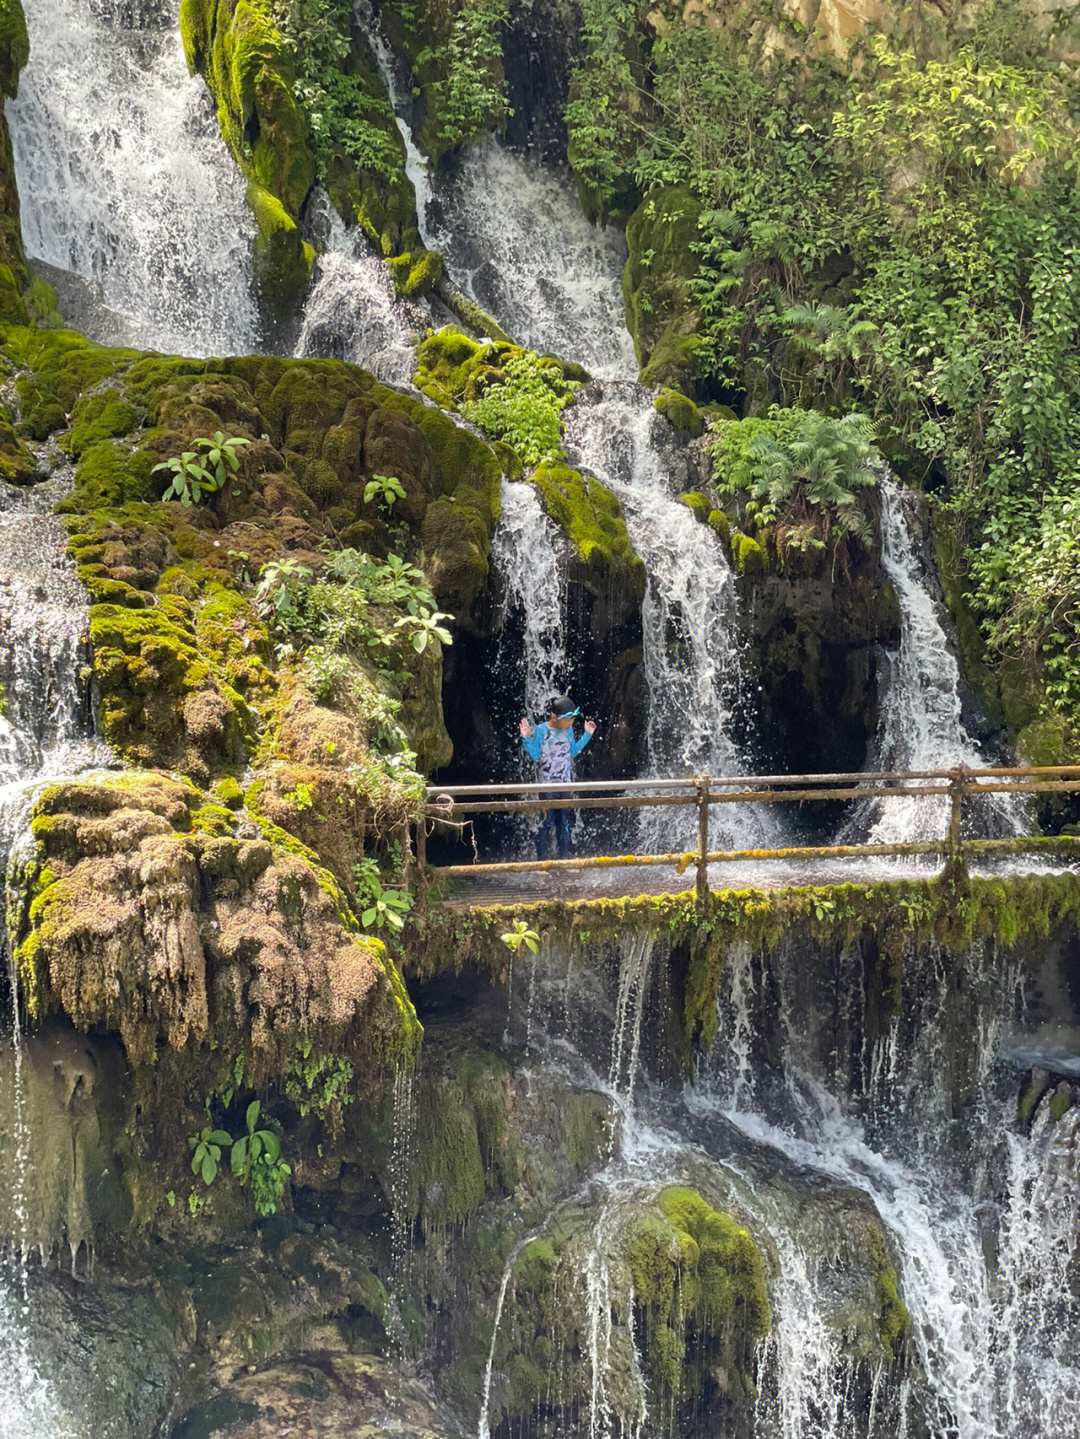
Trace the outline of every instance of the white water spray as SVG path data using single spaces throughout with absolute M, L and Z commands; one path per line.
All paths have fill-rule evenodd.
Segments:
M 940 608 L 927 589 L 915 537 L 899 485 L 888 479 L 881 482 L 883 547 L 881 564 L 896 590 L 901 612 L 901 639 L 898 651 L 891 656 L 872 768 L 885 771 L 945 769 L 957 766 L 980 767 L 986 762 L 962 721 L 960 670 L 944 624 Z M 891 843 L 943 838 L 948 823 L 948 796 L 888 798 L 863 807 L 845 826 L 845 832 L 858 833 L 868 843 Z M 1025 824 L 1022 810 L 1015 797 L 997 795 L 980 802 L 991 826 L 1008 833 L 1019 833 Z
M 176 0 L 161 0 L 142 17 L 148 28 L 131 28 L 129 7 L 76 0 L 33 0 L 26 7 L 31 57 L 20 78 L 18 97 L 7 109 L 20 192 L 26 253 L 90 283 L 121 329 L 107 337 L 127 344 L 192 355 L 247 352 L 256 347 L 258 328 L 251 281 L 255 221 L 244 199 L 244 183 L 220 135 L 211 97 L 200 77 L 188 75 L 178 30 Z
M 652 394 L 639 386 L 605 384 L 593 400 L 582 396 L 566 413 L 565 439 L 575 462 L 591 471 L 620 498 L 631 541 L 647 568 L 648 584 L 643 613 L 645 668 L 649 694 L 649 715 L 646 739 L 648 770 L 652 776 L 745 774 L 748 764 L 733 737 L 733 719 L 744 672 L 738 642 L 734 576 L 717 535 L 675 497 L 686 488 L 685 464 L 666 421 L 655 410 Z M 740 805 L 736 817 L 723 808 L 712 811 L 715 837 L 755 844 L 775 829 L 776 820 L 756 806 Z M 669 848 L 690 842 L 695 816 L 674 810 L 645 812 L 648 843 Z
M 565 618 L 566 596 L 566 544 L 556 527 L 545 513 L 535 489 L 530 483 L 502 480 L 500 520 L 492 542 L 492 562 L 505 588 L 507 614 L 518 612 L 524 639 L 523 657 L 525 713 L 542 714 L 552 695 L 566 687 L 567 665 Z

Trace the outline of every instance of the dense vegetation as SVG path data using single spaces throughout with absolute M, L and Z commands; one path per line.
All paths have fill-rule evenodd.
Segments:
M 868 412 L 906 480 L 936 491 L 967 576 L 965 595 L 998 670 L 1024 689 L 1035 680 L 1070 725 L 1080 699 L 1080 610 L 1076 605 L 1078 525 L 1075 501 L 1080 414 L 1078 241 L 1080 220 L 1073 155 L 1080 89 L 1052 54 L 1054 34 L 1038 30 L 1018 0 L 994 0 L 977 11 L 969 30 L 947 36 L 913 28 L 901 38 L 864 33 L 842 62 L 766 2 L 743 5 L 727 30 L 671 23 L 654 32 L 633 0 L 583 0 L 585 55 L 568 113 L 571 159 L 597 214 L 635 214 L 644 309 L 682 265 L 686 306 L 696 308 L 683 382 L 746 413 L 761 414 L 770 404 Z M 673 194 L 696 221 L 683 253 L 672 253 Z M 1032 710 L 1014 697 L 1013 725 L 1031 722 Z M 775 23 L 771 33 L 752 23 L 765 15 Z

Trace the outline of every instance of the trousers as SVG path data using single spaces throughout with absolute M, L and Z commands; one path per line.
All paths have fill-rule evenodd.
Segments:
M 571 852 L 571 843 L 570 834 L 573 811 L 566 809 L 547 810 L 536 836 L 536 847 L 538 859 L 542 860 L 546 858 L 553 831 L 555 835 L 558 854 L 560 858 L 568 857 Z

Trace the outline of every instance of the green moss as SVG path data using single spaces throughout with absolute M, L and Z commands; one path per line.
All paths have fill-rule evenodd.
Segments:
M 729 545 L 731 532 L 731 521 L 726 512 L 718 509 L 711 509 L 707 517 L 707 523 L 719 536 L 725 546 Z
M 1073 1102 L 1073 1092 L 1071 1086 L 1065 1082 L 1061 1082 L 1056 1088 L 1048 1103 L 1050 1117 L 1056 1124 L 1071 1107 Z
M 439 252 L 417 249 L 392 258 L 388 262 L 398 293 L 407 299 L 418 299 L 429 293 L 442 278 L 444 267 L 442 256 Z
M 75 514 L 90 510 L 118 508 L 134 501 L 143 501 L 152 495 L 155 483 L 152 471 L 157 459 L 153 453 L 146 450 L 132 450 L 123 442 L 102 440 L 87 446 L 77 464 L 74 493 L 57 506 L 59 513 Z
M 0 478 L 19 485 L 34 483 L 42 477 L 41 467 L 37 459 L 17 435 L 6 408 L 0 405 Z
M 696 1337 L 694 1364 L 701 1365 L 712 1344 L 723 1344 L 723 1357 L 747 1368 L 756 1343 L 770 1328 L 771 1316 L 764 1259 L 753 1237 L 730 1215 L 712 1208 L 696 1191 L 681 1186 L 661 1190 L 655 1208 L 636 1218 L 626 1244 L 626 1256 L 632 1278 L 635 1301 L 647 1311 L 646 1352 L 652 1372 L 668 1390 L 694 1392 L 697 1386 L 686 1373 L 688 1333 Z
M 667 418 L 676 433 L 696 439 L 703 433 L 705 421 L 701 411 L 694 402 L 675 389 L 665 388 L 660 391 L 654 403 L 658 412 Z
M 879 1319 L 878 1326 L 881 1343 L 890 1362 L 899 1358 L 911 1329 L 910 1314 L 900 1297 L 897 1272 L 889 1257 L 881 1230 L 875 1228 L 871 1232 L 870 1241 L 875 1283 L 879 1305 Z
M 766 566 L 766 554 L 759 541 L 744 534 L 732 531 L 730 537 L 732 555 L 737 574 L 751 576 L 761 573 Z
M 314 249 L 302 239 L 298 226 L 275 195 L 257 183 L 250 182 L 247 189 L 248 201 L 255 216 L 257 228 L 255 244 L 256 281 L 266 306 L 285 312 L 298 308 L 309 287 L 315 259 Z
M 0 0 L 0 90 L 5 97 L 14 98 L 17 93 L 19 75 L 29 59 L 29 40 L 21 0 Z
M 216 101 L 220 128 L 242 171 L 260 187 L 275 197 L 290 216 L 297 217 L 315 178 L 315 159 L 308 142 L 307 121 L 295 97 L 295 56 L 273 20 L 267 0 L 181 0 L 180 27 L 189 68 L 202 74 Z
M 689 491 L 678 496 L 679 502 L 691 510 L 697 520 L 706 521 L 710 511 L 710 504 L 708 498 L 699 491 Z
M 72 455 L 77 459 L 91 446 L 100 441 L 126 435 L 136 426 L 138 415 L 136 409 L 124 400 L 116 390 L 95 391 L 80 398 L 71 416 L 71 429 L 66 443 Z
M 237 810 L 243 807 L 243 792 L 237 780 L 231 776 L 226 776 L 216 782 L 212 788 L 212 792 L 221 804 L 232 810 Z
M 689 282 L 697 274 L 697 260 L 692 247 L 699 240 L 698 225 L 702 207 L 686 185 L 667 187 L 648 195 L 627 223 L 628 258 L 623 277 L 623 289 L 628 328 L 633 338 L 643 383 L 684 391 L 692 388 L 695 354 L 700 342 L 696 333 L 700 320 L 690 295 Z
M 36 376 L 20 375 L 16 380 L 16 392 L 21 418 L 18 428 L 20 432 L 35 441 L 41 441 L 67 424 L 67 416 L 64 407 L 47 385 L 39 382 Z
M 546 510 L 572 542 L 579 558 L 585 566 L 620 578 L 628 593 L 644 593 L 644 568 L 630 541 L 619 499 L 596 479 L 562 465 L 543 465 L 533 473 L 532 482 L 540 493 Z

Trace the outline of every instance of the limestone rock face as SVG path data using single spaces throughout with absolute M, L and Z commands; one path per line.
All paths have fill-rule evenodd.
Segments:
M 31 1013 L 64 1012 L 78 1028 L 118 1031 L 130 1062 L 149 1065 L 160 1042 L 179 1052 L 221 1041 L 247 1055 L 256 1074 L 280 1069 L 299 1036 L 307 1035 L 326 1049 L 352 1056 L 359 1073 L 378 1083 L 386 1059 L 407 1045 L 416 1021 L 380 942 L 355 933 L 331 878 L 306 858 L 260 838 L 232 833 L 219 815 L 200 817 L 198 791 L 159 774 L 129 774 L 58 786 L 42 796 L 34 826 L 43 860 L 28 888 L 16 939 L 18 962 Z

